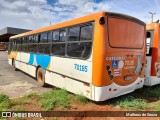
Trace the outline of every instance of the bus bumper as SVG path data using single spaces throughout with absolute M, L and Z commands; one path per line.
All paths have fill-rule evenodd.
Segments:
M 147 86 L 151 86 L 155 85 L 160 84 L 160 78 L 159 78 L 155 76 L 149 76 L 151 77 L 146 77 L 144 81 L 144 85 Z
M 92 86 L 94 89 L 94 96 L 91 96 L 95 98 L 91 98 L 95 101 L 104 101 L 111 98 L 118 97 L 118 96 L 126 94 L 132 92 L 137 89 L 142 88 L 144 84 L 144 78 L 138 78 L 135 82 L 129 85 L 125 86 L 121 86 L 114 83 L 111 84 L 111 85 L 100 87 Z
M 8 62 L 11 66 L 12 64 L 12 59 L 8 58 Z

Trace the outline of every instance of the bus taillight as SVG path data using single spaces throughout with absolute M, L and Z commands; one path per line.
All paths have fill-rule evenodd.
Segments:
M 113 80 L 113 75 L 110 67 L 107 63 L 106 68 L 108 72 L 108 74 L 111 80 Z

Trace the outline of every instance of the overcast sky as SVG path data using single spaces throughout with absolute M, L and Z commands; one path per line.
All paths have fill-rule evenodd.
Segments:
M 160 18 L 160 0 L 0 0 L 0 29 L 1 29 L 5 27 L 12 27 L 28 29 L 36 29 L 50 25 L 50 21 L 53 25 L 54 24 L 85 15 L 99 11 L 102 11 L 117 12 L 130 15 L 140 19 L 148 24 L 151 20 L 151 15 L 147 12 L 152 12 L 157 13 L 154 17 L 154 21 L 155 21 Z

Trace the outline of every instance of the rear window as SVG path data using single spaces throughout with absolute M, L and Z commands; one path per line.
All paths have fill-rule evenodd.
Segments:
M 125 19 L 114 18 L 110 18 L 109 16 L 108 21 L 108 26 L 109 38 L 109 42 L 111 47 L 130 48 L 136 48 L 134 49 L 143 48 L 144 38 L 144 32 L 145 26 L 137 23 L 136 22 Z

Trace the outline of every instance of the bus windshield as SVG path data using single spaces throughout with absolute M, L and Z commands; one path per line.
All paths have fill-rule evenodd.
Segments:
M 109 43 L 111 47 L 115 47 L 118 48 L 116 47 L 125 48 L 132 48 L 136 49 L 143 48 L 144 36 L 144 32 L 145 26 L 137 23 L 133 21 L 125 19 L 115 18 L 109 17 L 108 20 L 108 25 L 109 39 Z

